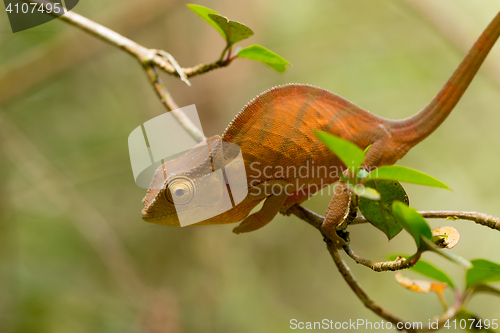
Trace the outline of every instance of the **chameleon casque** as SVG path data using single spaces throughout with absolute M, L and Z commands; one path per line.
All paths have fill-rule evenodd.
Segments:
M 313 161 L 315 166 L 346 167 L 316 136 L 313 130 L 321 130 L 351 141 L 362 149 L 369 147 L 363 167 L 372 169 L 384 165 L 392 165 L 406 154 L 411 148 L 431 134 L 446 118 L 457 104 L 500 34 L 500 12 L 484 31 L 439 93 L 424 109 L 409 118 L 401 120 L 391 120 L 376 116 L 345 99 L 326 90 L 308 85 L 290 84 L 273 88 L 261 94 L 248 103 L 229 125 L 221 137 L 215 136 L 207 140 L 217 147 L 217 143 L 228 142 L 238 145 L 242 152 L 246 174 L 250 175 L 257 170 L 261 172 L 249 181 L 248 194 L 242 202 L 225 212 L 193 225 L 227 224 L 244 220 L 233 232 L 241 233 L 257 230 L 269 222 L 280 212 L 285 214 L 292 205 L 302 203 L 323 186 L 339 181 L 338 176 L 321 177 L 316 176 L 300 177 L 276 172 L 278 165 L 283 168 L 304 166 Z M 189 197 L 189 191 L 196 191 L 196 183 L 192 181 L 199 175 L 210 170 L 214 160 L 220 158 L 216 148 L 212 148 L 209 158 L 198 156 L 195 149 L 178 158 L 165 163 L 157 169 L 143 202 L 142 216 L 145 221 L 165 225 L 179 226 L 176 209 L 172 201 L 173 196 Z M 323 232 L 340 246 L 345 242 L 337 235 L 335 227 L 341 223 L 346 214 L 351 195 L 344 184 L 339 182 L 340 190 L 336 190 L 328 206 L 323 224 Z M 288 190 L 278 195 L 269 194 L 265 189 L 275 185 L 288 186 Z M 168 175 L 168 179 L 159 176 L 166 168 L 180 172 Z M 249 215 L 250 211 L 262 200 L 266 200 L 259 211 Z M 309 191 L 297 191 L 303 185 Z

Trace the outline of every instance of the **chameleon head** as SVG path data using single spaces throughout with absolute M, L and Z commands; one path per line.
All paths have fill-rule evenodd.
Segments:
M 197 146 L 185 154 L 162 164 L 155 172 L 151 184 L 143 201 L 142 217 L 145 221 L 157 224 L 175 226 L 195 224 L 212 218 L 231 208 L 231 202 L 228 197 L 222 170 L 218 167 L 222 164 L 222 154 L 220 137 L 216 136 L 207 140 L 209 147 L 206 143 Z

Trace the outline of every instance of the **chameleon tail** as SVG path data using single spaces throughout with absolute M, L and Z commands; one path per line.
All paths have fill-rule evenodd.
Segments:
M 400 139 L 411 147 L 417 144 L 431 134 L 446 118 L 451 112 L 466 90 L 476 74 L 484 60 L 500 35 L 500 12 L 496 16 L 481 35 L 445 85 L 437 95 L 423 110 L 412 116 L 392 123 L 392 134 Z

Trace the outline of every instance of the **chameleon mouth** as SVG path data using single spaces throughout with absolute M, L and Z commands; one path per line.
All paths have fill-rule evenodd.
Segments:
M 147 211 L 147 208 L 144 208 L 141 213 L 142 214 L 142 218 L 145 222 L 169 226 L 180 226 L 179 219 L 178 221 L 177 213 L 152 213 Z

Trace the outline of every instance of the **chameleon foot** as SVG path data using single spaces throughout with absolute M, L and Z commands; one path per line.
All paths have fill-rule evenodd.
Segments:
M 267 224 L 270 221 L 263 221 L 257 216 L 255 216 L 259 213 L 256 213 L 249 216 L 236 227 L 232 231 L 237 234 L 249 232 L 259 229 Z
M 328 235 L 329 240 L 330 239 L 337 249 L 342 249 L 343 247 L 343 246 L 347 245 L 347 242 L 335 232 L 331 235 Z
M 235 234 L 243 233 L 253 231 L 259 229 L 269 223 L 277 214 L 285 201 L 287 197 L 286 191 L 282 191 L 279 195 L 271 195 L 267 197 L 260 211 L 257 212 L 249 216 L 241 222 L 239 226 L 232 230 Z M 272 183 L 270 182 L 259 185 L 263 190 L 267 186 L 279 185 L 283 186 L 287 184 L 286 182 L 282 181 L 275 181 Z

